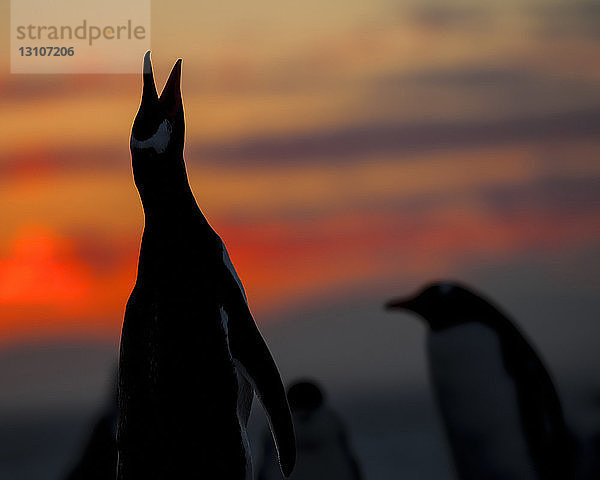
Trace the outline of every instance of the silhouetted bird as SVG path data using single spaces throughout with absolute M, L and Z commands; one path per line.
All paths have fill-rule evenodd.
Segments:
M 109 401 L 101 415 L 94 425 L 90 436 L 75 466 L 67 476 L 65 480 L 114 480 L 116 477 L 117 455 L 116 437 L 117 419 L 117 394 L 116 375 L 115 375 Z
M 293 416 L 297 442 L 297 463 L 290 480 L 358 480 L 362 478 L 356 457 L 350 445 L 349 437 L 339 416 L 329 407 L 325 404 L 323 392 L 313 381 L 300 381 L 290 386 L 288 390 L 288 399 Z M 277 480 L 282 478 L 280 473 L 276 467 L 273 443 L 269 435 L 265 435 L 262 464 L 259 475 L 259 480 Z
M 548 372 L 531 346 L 511 321 L 486 299 L 457 284 L 445 282 L 432 284 L 413 297 L 389 302 L 387 308 L 409 310 L 421 315 L 428 328 L 428 353 L 430 373 L 458 475 L 462 479 L 520 479 L 571 479 L 574 447 L 566 426 L 560 402 Z
M 177 61 L 160 97 L 156 93 L 149 51 L 144 60 L 142 101 L 133 126 L 130 144 L 134 179 L 142 201 L 145 219 L 136 283 L 127 304 L 122 333 L 119 371 L 118 480 L 133 480 L 205 478 L 209 479 L 249 480 L 252 476 L 250 458 L 247 451 L 246 427 L 254 389 L 265 408 L 278 448 L 281 467 L 286 476 L 292 471 L 295 460 L 295 442 L 291 415 L 277 367 L 250 313 L 243 288 L 221 239 L 211 227 L 198 207 L 189 185 L 183 156 L 184 140 L 184 117 L 180 87 L 181 60 Z

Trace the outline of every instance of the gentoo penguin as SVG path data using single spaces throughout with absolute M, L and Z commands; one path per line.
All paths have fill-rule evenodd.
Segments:
M 117 459 L 116 433 L 117 425 L 117 388 L 116 375 L 114 375 L 110 397 L 100 416 L 93 426 L 91 434 L 77 462 L 66 477 L 66 480 L 114 480 L 116 471 Z
M 560 402 L 548 372 L 533 349 L 514 324 L 496 307 L 481 296 L 456 283 L 442 282 L 429 285 L 413 297 L 389 302 L 387 308 L 408 310 L 422 316 L 428 328 L 427 343 L 430 375 L 441 413 L 458 476 L 461 480 L 502 479 L 539 480 L 571 478 L 573 447 L 564 419 Z
M 288 477 L 295 463 L 295 440 L 291 415 L 278 369 L 252 317 L 241 282 L 233 267 L 223 241 L 211 227 L 197 205 L 188 182 L 183 155 L 184 141 L 184 116 L 180 86 L 181 59 L 177 61 L 160 96 L 156 92 L 149 51 L 144 57 L 141 105 L 133 124 L 130 143 L 134 179 L 141 198 L 145 219 L 136 282 L 127 303 L 121 338 L 119 371 L 118 480 L 181 479 L 187 478 L 249 480 L 252 476 L 245 429 L 255 390 L 266 412 L 277 445 L 282 472 Z
M 295 427 L 297 446 L 297 462 L 290 480 L 360 480 L 362 477 L 356 457 L 350 444 L 350 440 L 342 421 L 333 409 L 325 403 L 324 395 L 319 387 L 313 381 L 303 380 L 295 383 L 288 388 L 288 399 L 292 413 Z M 258 480 L 280 480 L 282 477 L 276 466 L 273 443 L 269 435 L 265 435 L 263 457 Z

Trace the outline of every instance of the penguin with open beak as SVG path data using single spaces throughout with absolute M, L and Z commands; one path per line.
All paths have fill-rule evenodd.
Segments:
M 181 60 L 177 61 L 159 97 L 156 90 L 149 51 L 143 61 L 143 90 L 141 104 L 132 128 L 130 143 L 134 180 L 140 196 L 145 218 L 136 282 L 127 303 L 121 338 L 119 368 L 119 412 L 117 441 L 118 455 L 117 478 L 121 480 L 205 478 L 235 480 L 251 480 L 252 473 L 246 430 L 254 391 L 265 409 L 277 447 L 280 465 L 285 476 L 289 476 L 295 464 L 295 439 L 290 411 L 277 367 L 249 309 L 242 284 L 231 262 L 223 241 L 211 227 L 198 206 L 189 184 L 183 155 L 185 123 L 180 85 Z
M 430 375 L 458 477 L 462 480 L 494 479 L 499 480 L 555 480 L 572 478 L 574 445 L 565 423 L 560 402 L 549 373 L 528 341 L 509 318 L 489 301 L 464 286 L 449 281 L 430 284 L 412 297 L 393 300 L 386 304 L 387 309 L 412 311 L 423 319 L 427 328 L 427 349 Z

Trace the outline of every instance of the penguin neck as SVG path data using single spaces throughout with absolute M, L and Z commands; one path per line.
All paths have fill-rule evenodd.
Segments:
M 169 223 L 178 218 L 192 214 L 198 214 L 200 211 L 191 189 L 186 172 L 185 167 L 173 177 L 168 179 L 158 179 L 157 184 L 145 185 L 138 185 L 138 190 L 143 207 L 146 224 L 165 223 Z

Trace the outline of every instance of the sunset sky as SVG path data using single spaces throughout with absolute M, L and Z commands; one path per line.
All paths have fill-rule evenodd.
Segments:
M 226 242 L 260 321 L 303 302 L 353 291 L 376 291 L 390 281 L 399 286 L 414 285 L 472 264 L 501 264 L 526 255 L 550 262 L 600 247 L 600 38 L 593 28 L 600 16 L 596 2 L 451 2 L 300 2 L 262 0 L 257 2 L 153 2 L 152 45 L 157 83 L 160 89 L 177 57 L 183 57 L 183 89 L 187 127 L 186 159 L 194 192 L 203 211 Z M 0 344 L 65 335 L 118 336 L 124 304 L 133 285 L 143 218 L 130 170 L 128 135 L 141 96 L 139 75 L 9 75 L 7 42 L 3 37 L 0 80 L 0 204 L 3 208 L 0 235 Z M 580 274 L 598 283 L 598 262 L 594 261 Z
M 250 305 L 286 378 L 315 374 L 335 393 L 352 389 L 387 393 L 403 382 L 426 385 L 422 325 L 393 318 L 381 309 L 387 298 L 409 293 L 430 280 L 449 277 L 467 282 L 496 300 L 513 315 L 549 363 L 560 387 L 579 380 L 583 394 L 573 410 L 588 425 L 592 409 L 600 429 L 600 362 L 598 355 L 600 304 L 600 5 L 596 0 L 410 1 L 305 0 L 207 1 L 152 1 L 151 45 L 156 82 L 160 91 L 176 59 L 183 58 L 183 93 L 187 135 L 185 153 L 189 176 L 199 206 L 226 244 L 248 294 Z M 0 414 L 15 407 L 99 396 L 105 385 L 97 380 L 112 368 L 126 301 L 135 281 L 143 215 L 131 172 L 129 133 L 141 96 L 141 75 L 10 75 L 9 34 L 0 39 Z M 0 25 L 4 33 L 10 30 L 10 1 L 0 0 Z M 385 420 L 396 434 L 407 429 Z M 0 475 L 12 460 L 0 458 Z M 436 464 L 424 456 L 421 467 Z M 429 478 L 445 478 L 434 471 Z

